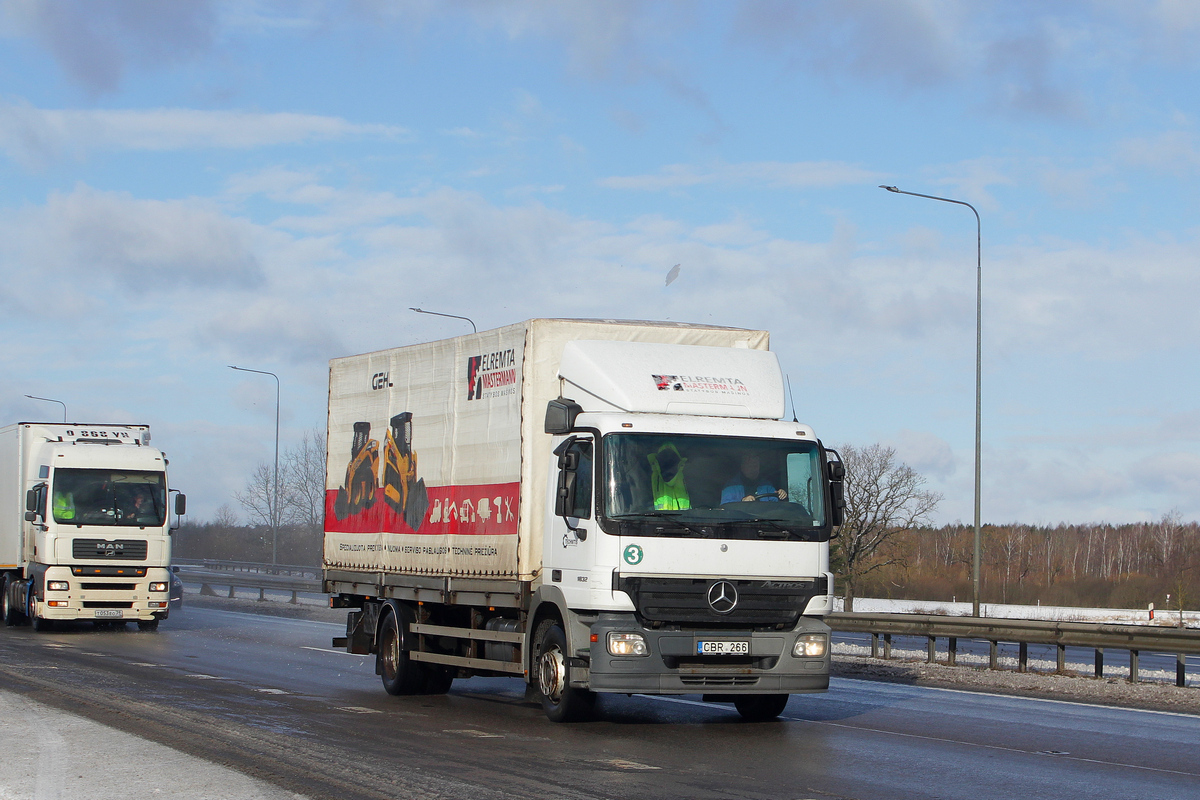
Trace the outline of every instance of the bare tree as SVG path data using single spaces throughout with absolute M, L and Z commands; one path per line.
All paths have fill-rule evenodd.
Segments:
M 326 440 L 324 432 L 315 429 L 305 432 L 299 444 L 284 453 L 286 484 L 285 488 L 288 505 L 285 509 L 285 519 L 311 529 L 319 528 L 323 525 L 326 489 Z
M 876 444 L 862 448 L 846 445 L 840 448 L 846 470 L 846 518 L 834 543 L 833 561 L 841 573 L 845 584 L 845 610 L 852 611 L 856 583 L 864 576 L 883 567 L 903 562 L 903 555 L 891 546 L 901 534 L 926 523 L 942 498 L 941 494 L 923 489 L 925 479 L 905 463 L 897 462 L 894 448 Z
M 262 462 L 257 465 L 243 491 L 235 493 L 235 498 L 245 511 L 250 523 L 276 528 L 283 518 L 283 510 L 288 504 L 284 488 L 288 483 L 286 459 L 280 466 L 279 483 L 279 491 L 277 497 L 272 465 Z
M 299 444 L 281 453 L 278 483 L 278 503 L 276 508 L 275 488 L 272 465 L 262 462 L 257 465 L 244 490 L 235 494 L 235 498 L 245 511 L 250 523 L 274 527 L 286 524 L 296 524 L 311 529 L 320 528 L 323 523 L 325 494 L 326 450 L 324 433 L 316 429 L 305 432 Z
M 216 511 L 212 520 L 212 524 L 221 528 L 232 528 L 237 526 L 239 522 L 236 512 L 232 509 L 228 503 L 224 503 Z

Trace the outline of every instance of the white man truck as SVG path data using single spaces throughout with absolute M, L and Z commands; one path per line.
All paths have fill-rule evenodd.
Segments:
M 57 621 L 90 621 L 100 626 L 135 621 L 142 630 L 154 630 L 169 613 L 171 534 L 165 454 L 151 446 L 148 425 L 23 423 L 0 428 L 0 560 L 4 620 L 7 625 L 32 624 L 36 630 L 47 630 Z M 184 512 L 186 501 L 182 494 L 175 494 L 176 517 Z
M 596 693 L 701 694 L 711 701 L 734 703 L 744 718 L 777 717 L 792 693 L 825 691 L 829 680 L 829 630 L 821 618 L 833 609 L 828 547 L 843 510 L 843 465 L 806 424 L 786 421 L 782 370 L 763 331 L 670 323 L 537 319 L 477 334 L 333 360 L 330 367 L 324 585 L 333 606 L 349 608 L 346 635 L 333 641 L 353 653 L 373 654 L 386 691 L 393 694 L 445 693 L 454 679 L 479 675 L 521 677 L 552 721 L 567 721 L 589 715 Z

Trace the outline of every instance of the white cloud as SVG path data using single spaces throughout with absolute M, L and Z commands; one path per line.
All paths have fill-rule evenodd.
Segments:
M 244 149 L 358 138 L 397 139 L 407 136 L 407 130 L 394 126 L 353 123 L 334 117 L 290 113 L 264 113 L 240 111 L 211 111 L 187 109 L 125 110 L 57 110 L 33 108 L 27 104 L 0 105 L 0 147 L 11 159 L 30 167 L 39 167 L 66 156 L 80 159 L 93 151 L 167 151 L 206 148 Z
M 36 292 L 35 284 L 29 281 L 29 269 L 48 271 L 74 287 L 85 281 L 92 287 L 109 284 L 133 292 L 159 291 L 176 285 L 258 287 L 264 279 L 255 252 L 254 226 L 225 215 L 210 204 L 200 201 L 171 201 L 139 200 L 123 193 L 105 193 L 80 184 L 70 193 L 53 193 L 42 208 L 29 207 L 6 219 L 0 219 L 3 242 L 0 246 L 0 273 Z

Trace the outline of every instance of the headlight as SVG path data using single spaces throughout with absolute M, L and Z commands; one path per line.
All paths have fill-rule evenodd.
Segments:
M 69 583 L 66 581 L 46 581 L 46 591 L 65 591 L 69 590 Z
M 168 584 L 165 582 L 151 582 L 149 585 L 149 591 L 154 592 L 166 592 L 168 589 Z
M 797 638 L 793 650 L 793 656 L 815 658 L 824 656 L 827 649 L 827 638 L 826 634 L 820 633 L 813 633 L 811 634 L 804 634 Z
M 644 638 L 640 633 L 631 633 L 609 632 L 607 636 L 607 649 L 609 654 L 615 656 L 644 656 L 649 655 L 649 650 Z

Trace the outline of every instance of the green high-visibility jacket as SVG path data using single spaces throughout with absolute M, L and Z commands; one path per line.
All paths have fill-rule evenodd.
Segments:
M 678 451 L 673 444 L 668 443 L 659 448 L 658 454 L 668 449 L 673 450 L 679 462 L 674 475 L 668 481 L 663 478 L 662 472 L 657 453 L 652 453 L 646 456 L 651 466 L 651 481 L 655 507 L 656 510 L 681 510 L 690 508 L 690 498 L 685 484 L 683 469 L 687 459 L 680 457 Z
M 75 519 L 75 510 L 72 493 L 55 492 L 53 497 L 52 510 L 53 516 L 56 521 L 66 521 Z

